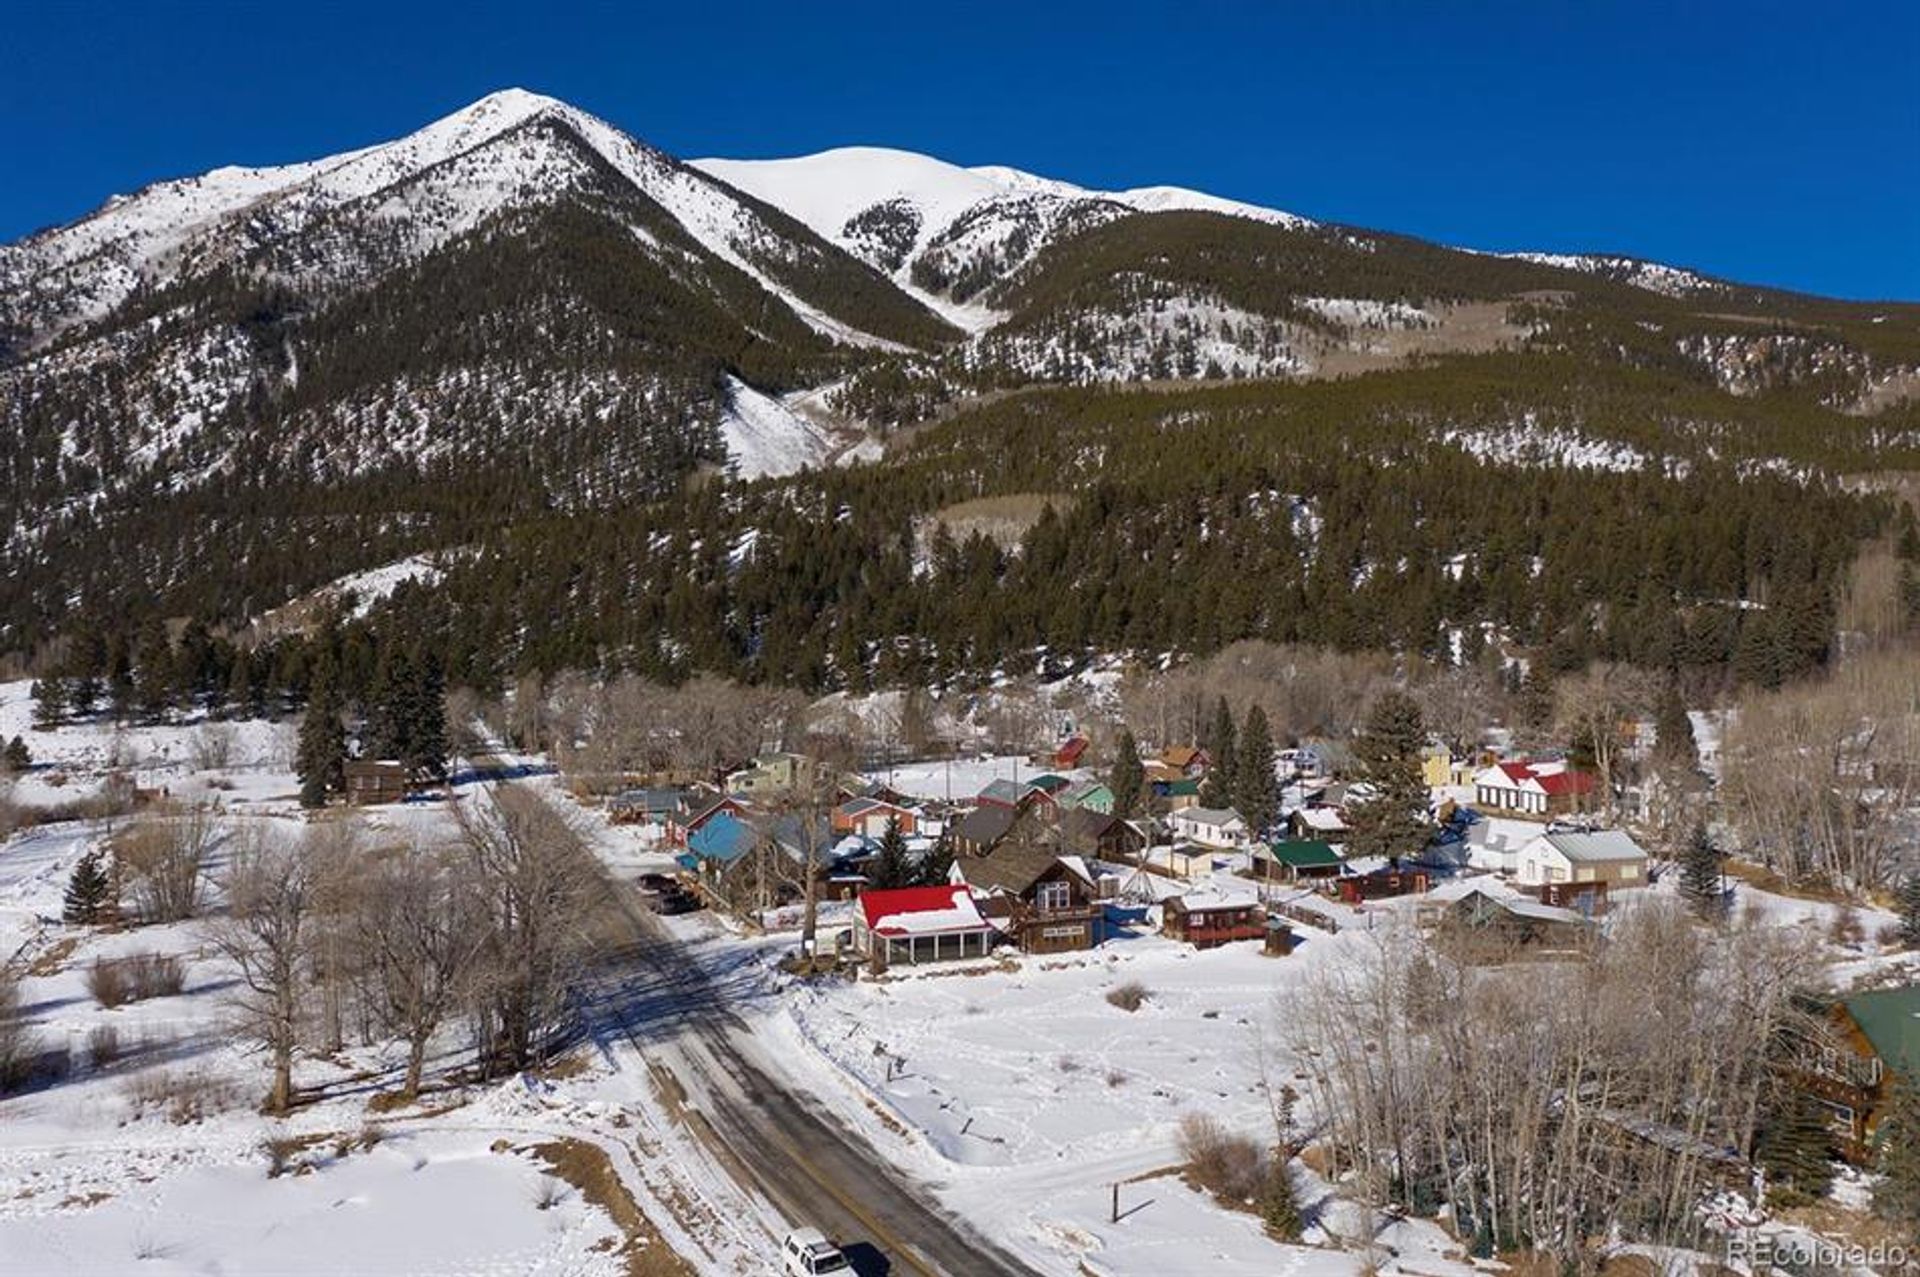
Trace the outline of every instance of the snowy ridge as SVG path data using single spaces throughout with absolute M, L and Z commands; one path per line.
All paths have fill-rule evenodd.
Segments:
M 753 278 L 819 332 L 837 341 L 864 346 L 894 346 L 838 319 L 777 281 L 762 265 L 768 261 L 799 261 L 819 248 L 791 242 L 727 188 L 586 112 L 549 97 L 511 88 L 498 92 L 398 140 L 320 160 L 274 168 L 221 169 L 202 176 L 158 184 L 110 203 L 81 221 L 0 249 L 0 318 L 43 336 L 110 313 L 144 283 L 196 275 L 318 230 L 324 247 L 294 252 L 273 265 L 348 281 L 395 263 L 390 256 L 374 259 L 365 231 L 369 222 L 401 247 L 400 260 L 426 253 L 504 209 L 552 201 L 592 177 L 592 164 L 561 137 L 532 137 L 520 131 L 543 121 L 562 126 L 644 195 L 664 208 L 702 248 Z M 349 207 L 366 222 L 339 218 Z
M 1618 255 L 1570 254 L 1524 251 L 1490 254 L 1499 257 L 1530 262 L 1612 279 L 1669 297 L 1684 298 L 1700 293 L 1720 290 L 1723 286 L 1690 270 Z
M 788 159 L 756 160 L 702 159 L 690 165 L 788 213 L 823 237 L 889 274 L 895 283 L 951 321 L 976 334 L 1002 317 L 979 304 L 967 304 L 981 277 L 1006 278 L 1056 238 L 1136 212 L 1206 211 L 1293 228 L 1314 224 L 1296 215 L 1168 185 L 1104 192 L 1002 166 L 961 167 L 920 153 L 859 145 Z M 969 297 L 957 296 L 951 281 L 972 276 Z M 949 282 L 929 286 L 929 276 Z

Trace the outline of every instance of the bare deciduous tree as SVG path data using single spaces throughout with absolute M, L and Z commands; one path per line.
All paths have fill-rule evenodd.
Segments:
M 419 847 L 368 858 L 362 906 L 358 915 L 358 937 L 375 975 L 381 1025 L 407 1043 L 409 1052 L 402 1094 L 412 1098 L 419 1091 L 427 1048 L 435 1034 L 455 1012 L 477 974 L 478 963 L 490 940 L 476 884 L 457 860 Z
M 269 1113 L 284 1114 L 292 1104 L 292 1063 L 301 1039 L 301 999 L 313 908 L 313 874 L 302 848 L 269 832 L 251 831 L 256 835 L 242 840 L 225 873 L 223 883 L 228 912 L 211 929 L 212 942 L 236 966 L 241 980 L 235 1002 L 242 1032 L 267 1050 L 273 1077 L 264 1106 Z
M 487 940 L 476 966 L 472 1002 L 484 1064 L 502 1063 L 513 1069 L 531 1067 L 545 1059 L 566 1013 L 569 979 L 584 948 L 583 922 L 595 900 L 599 877 L 577 831 L 561 814 L 532 794 L 502 787 L 491 809 L 477 811 L 456 805 L 466 863 L 478 891 Z
M 116 875 L 142 922 L 152 923 L 178 922 L 194 917 L 200 908 L 207 859 L 223 833 L 212 812 L 200 807 L 176 807 L 157 811 L 118 830 L 111 840 Z
M 1731 717 L 1721 751 L 1723 809 L 1742 851 L 1794 880 L 1821 879 L 1850 890 L 1867 891 L 1888 883 L 1900 867 L 1899 852 L 1913 837 L 1911 810 L 1920 796 L 1920 654 L 1892 649 L 1849 661 L 1828 677 L 1773 692 L 1747 695 Z
M 1575 1267 L 1592 1259 L 1589 1242 L 1625 1225 L 1641 1240 L 1685 1244 L 1696 1236 L 1698 1200 L 1752 1143 L 1761 1098 L 1776 1075 L 1779 1040 L 1799 1019 L 1791 995 L 1817 966 L 1806 938 L 1784 930 L 1738 927 L 1721 932 L 1698 927 L 1670 902 L 1649 901 L 1616 916 L 1607 941 L 1579 960 L 1489 968 L 1460 965 L 1432 952 L 1410 931 L 1383 932 L 1366 962 L 1326 967 L 1314 989 L 1285 1013 L 1327 1126 L 1329 1148 L 1364 1199 L 1428 1214 L 1444 1206 L 1464 1233 L 1487 1247 L 1535 1247 Z

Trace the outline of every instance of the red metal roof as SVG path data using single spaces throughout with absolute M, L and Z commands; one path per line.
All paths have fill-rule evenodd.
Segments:
M 962 885 L 949 885 L 870 890 L 860 895 L 859 904 L 869 929 L 883 935 L 930 934 L 943 930 L 968 931 L 981 929 L 983 922 L 968 887 Z M 895 920 L 910 914 L 944 914 L 950 916 L 925 929 L 902 927 Z

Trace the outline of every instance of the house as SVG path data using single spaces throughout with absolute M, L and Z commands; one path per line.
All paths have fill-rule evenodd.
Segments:
M 1025 782 L 1027 788 L 1056 797 L 1074 783 L 1070 778 L 1053 773 L 1042 773 Z
M 1087 736 L 1076 734 L 1070 736 L 1052 752 L 1052 766 L 1062 769 L 1070 769 L 1078 767 L 1090 744 Z
M 1340 876 L 1345 862 L 1329 843 L 1318 840 L 1282 840 L 1263 848 L 1256 848 L 1254 855 L 1255 867 L 1264 878 L 1296 882 L 1309 879 L 1325 879 Z
M 1648 854 L 1622 830 L 1557 832 L 1550 830 L 1525 844 L 1519 853 L 1516 879 L 1522 886 L 1539 888 L 1542 903 L 1572 908 L 1589 915 L 1604 909 L 1609 891 L 1646 885 Z
M 1589 919 L 1571 910 L 1546 905 L 1479 884 L 1460 883 L 1464 890 L 1452 894 L 1439 917 L 1438 934 L 1457 950 L 1479 961 L 1501 961 L 1529 949 L 1543 954 L 1575 952 L 1589 943 L 1595 928 Z
M 991 949 L 997 931 L 981 912 L 969 888 L 962 884 L 867 891 L 860 897 L 854 919 L 853 944 L 856 952 L 879 965 L 910 964 L 985 956 Z
M 1350 830 L 1341 808 L 1330 806 L 1307 806 L 1295 810 L 1286 817 L 1286 824 L 1290 838 L 1297 841 L 1344 842 Z
M 344 791 L 348 802 L 358 805 L 403 801 L 410 789 L 409 771 L 403 763 L 393 760 L 348 760 L 344 765 Z
M 1154 782 L 1151 788 L 1155 797 L 1166 802 L 1170 812 L 1177 812 L 1199 805 L 1199 795 L 1200 781 L 1193 778 L 1183 777 L 1178 779 Z
M 1351 747 L 1346 742 L 1327 739 L 1311 739 L 1301 743 L 1293 752 L 1294 765 L 1301 775 L 1332 776 L 1351 769 L 1353 762 Z
M 1521 820 L 1480 818 L 1465 825 L 1463 836 L 1467 848 L 1466 857 L 1469 868 L 1511 875 L 1518 872 L 1520 853 L 1538 832 L 1538 825 Z
M 816 766 L 806 755 L 786 752 L 756 756 L 748 768 L 727 775 L 727 787 L 730 792 L 755 797 L 786 793 L 811 787 L 815 778 Z
M 1537 762 L 1519 761 L 1502 762 L 1479 772 L 1474 778 L 1475 802 L 1482 810 L 1537 819 L 1548 819 L 1585 810 L 1590 806 L 1596 785 L 1592 775 L 1574 770 L 1563 759 Z
M 1056 799 L 1060 807 L 1068 810 L 1084 808 L 1101 813 L 1111 813 L 1115 806 L 1115 795 L 1108 785 L 1096 779 L 1087 779 L 1068 785 L 1056 794 Z
M 902 835 L 913 836 L 919 832 L 919 812 L 914 808 L 890 801 L 869 797 L 859 797 L 843 802 L 832 811 L 831 821 L 834 831 L 841 834 L 856 833 L 871 838 L 883 837 L 889 823 L 896 822 Z
M 1011 808 L 1020 808 L 1040 800 L 1052 805 L 1053 799 L 1045 789 L 1036 788 L 1031 781 L 1021 782 L 1003 778 L 991 780 L 979 793 L 976 801 L 981 805 L 993 805 Z M 1064 782 L 1064 778 L 1055 778 Z
M 1427 872 L 1394 864 L 1387 864 L 1362 872 L 1353 873 L 1338 879 L 1336 885 L 1339 898 L 1345 903 L 1358 905 L 1370 900 L 1425 894 L 1432 883 Z
M 1012 830 L 1021 815 L 1017 808 L 990 803 L 983 803 L 962 817 L 954 824 L 950 835 L 956 856 L 983 856 L 989 854 Z
M 685 811 L 686 791 L 670 787 L 626 789 L 610 798 L 607 803 L 610 820 L 616 824 L 664 824 L 672 817 Z
M 1205 772 L 1210 764 L 1210 760 L 1205 750 L 1192 746 L 1167 746 L 1155 761 L 1174 772 L 1190 778 L 1197 778 Z
M 1896 1081 L 1920 1084 L 1920 988 L 1920 984 L 1853 994 L 1835 999 L 1825 1007 L 1828 1031 L 1815 1041 L 1803 1042 L 1799 1063 L 1801 1084 L 1828 1108 L 1844 1157 L 1857 1164 L 1870 1166 L 1877 1160 L 1877 1147 Z
M 810 820 L 799 813 L 789 812 L 764 823 L 764 835 L 771 844 L 782 852 L 797 866 L 804 865 L 810 857 L 813 861 L 817 871 L 828 862 L 834 847 L 841 839 L 832 828 L 830 819 L 817 816 Z
M 695 808 L 684 809 L 669 816 L 666 823 L 667 840 L 673 845 L 687 846 L 694 835 L 707 824 L 721 815 L 729 815 L 743 821 L 751 811 L 744 801 L 730 795 L 721 795 Z
M 1257 898 L 1248 892 L 1216 887 L 1208 887 L 1186 892 L 1167 900 L 1163 907 L 1162 933 L 1170 938 L 1183 941 L 1202 950 L 1237 941 L 1263 939 L 1266 934 L 1266 915 Z
M 1444 788 L 1454 783 L 1454 767 L 1450 750 L 1444 746 L 1432 745 L 1422 750 L 1421 763 L 1422 782 L 1430 789 Z
M 1135 859 L 1146 847 L 1146 836 L 1139 828 L 1110 814 L 1082 806 L 1063 813 L 1058 824 L 1059 840 L 1064 851 L 1101 860 L 1126 862 Z
M 1249 834 L 1244 819 L 1233 808 L 1210 808 L 1195 806 L 1173 812 L 1169 818 L 1169 826 L 1175 837 L 1189 840 L 1202 846 L 1217 849 L 1237 849 L 1246 845 Z
M 721 876 L 736 863 L 745 858 L 759 842 L 760 833 L 740 814 L 725 810 L 717 810 L 688 836 L 687 851 L 677 858 L 682 866 L 710 880 Z
M 1104 907 L 1096 880 L 1081 856 L 1058 856 L 1034 838 L 1022 837 L 1005 840 L 988 855 L 955 857 L 952 876 L 973 889 L 983 913 L 1027 953 L 1054 953 L 1091 948 L 1105 940 Z

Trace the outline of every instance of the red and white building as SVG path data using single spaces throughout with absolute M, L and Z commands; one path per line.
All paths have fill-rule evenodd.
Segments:
M 1475 806 L 1484 812 L 1542 819 L 1548 819 L 1586 809 L 1590 805 L 1596 779 L 1590 774 L 1574 770 L 1564 760 L 1522 761 L 1503 762 L 1480 771 L 1474 778 Z
M 964 884 L 873 890 L 859 896 L 853 931 L 854 950 L 867 959 L 882 951 L 885 963 L 917 963 L 987 956 L 998 933 L 994 925 L 981 912 L 971 889 Z

